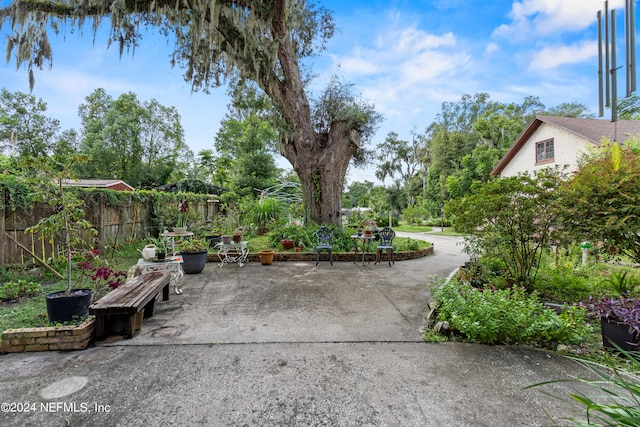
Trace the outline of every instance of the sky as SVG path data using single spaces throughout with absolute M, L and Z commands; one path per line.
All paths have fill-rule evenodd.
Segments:
M 338 30 L 325 51 L 312 60 L 315 78 L 310 89 L 311 94 L 318 94 L 334 74 L 353 84 L 354 91 L 373 104 L 385 118 L 372 141 L 373 146 L 382 143 L 390 131 L 397 133 L 400 139 L 411 140 L 411 132 L 423 132 L 437 117 L 444 102 L 456 102 L 465 94 L 488 93 L 492 101 L 521 103 L 528 96 L 538 97 L 547 109 L 569 101 L 586 104 L 594 115 L 598 113 L 598 80 L 597 11 L 604 9 L 604 1 L 598 0 L 314 0 L 333 12 Z M 196 153 L 203 149 L 213 149 L 214 137 L 227 110 L 228 100 L 223 87 L 207 93 L 192 93 L 190 85 L 182 78 L 182 70 L 169 66 L 171 47 L 163 37 L 154 32 L 147 33 L 134 53 L 119 57 L 117 45 L 107 49 L 107 36 L 103 30 L 94 40 L 91 33 L 50 36 L 53 50 L 53 67 L 36 71 L 33 95 L 47 102 L 49 116 L 60 120 L 62 129 L 80 129 L 77 107 L 97 88 L 103 88 L 115 98 L 126 92 L 136 93 L 140 102 L 155 99 L 163 105 L 176 107 L 181 116 L 187 145 Z M 0 64 L 0 85 L 10 91 L 29 92 L 27 72 L 11 62 Z M 609 0 L 609 8 L 617 10 L 619 63 L 624 59 L 623 25 L 624 0 Z M 347 181 L 377 181 L 373 165 L 362 170 L 350 169 Z M 9 29 L 5 24 L 0 32 L 0 47 L 4 50 Z M 280 167 L 291 168 L 286 159 L 279 159 Z M 624 83 L 624 74 L 620 71 L 617 82 Z M 9 0 L 0 0 L 1 5 L 9 4 Z

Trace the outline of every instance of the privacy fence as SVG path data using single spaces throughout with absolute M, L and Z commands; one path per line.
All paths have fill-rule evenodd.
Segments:
M 190 193 L 168 193 L 156 191 L 117 191 L 102 189 L 85 189 L 71 188 L 65 191 L 76 191 L 85 204 L 85 219 L 89 221 L 97 232 L 97 236 L 86 235 L 85 242 L 86 247 L 95 246 L 100 247 L 111 246 L 159 235 L 164 230 L 176 225 L 178 214 L 178 205 L 181 200 L 188 200 L 189 210 L 186 220 L 190 228 L 204 225 L 215 218 L 219 210 L 219 205 L 215 196 Z M 55 211 L 56 207 L 42 203 L 16 202 L 19 195 L 3 187 L 0 208 L 0 265 L 17 264 L 27 264 L 60 256 L 64 256 L 62 234 L 49 236 L 27 232 L 29 228 Z

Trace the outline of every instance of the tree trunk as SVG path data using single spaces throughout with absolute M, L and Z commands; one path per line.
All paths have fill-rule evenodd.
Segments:
M 321 224 L 341 225 L 341 203 L 346 173 L 351 157 L 360 145 L 360 138 L 358 133 L 350 128 L 348 122 L 334 122 L 328 134 L 317 134 L 311 130 L 309 135 L 303 135 L 300 131 L 297 138 L 288 142 L 281 139 L 280 145 L 282 153 L 291 163 L 301 181 L 303 195 L 303 199 L 309 220 Z M 296 142 L 301 140 L 313 141 L 302 150 Z
M 341 225 L 341 204 L 345 175 L 351 158 L 360 145 L 360 135 L 348 121 L 332 122 L 328 133 L 319 134 L 314 130 L 311 109 L 304 88 L 304 84 L 301 76 L 296 49 L 289 36 L 289 31 L 286 27 L 286 2 L 278 0 L 274 2 L 276 19 L 272 21 L 274 32 L 280 41 L 277 54 L 282 73 L 281 79 L 273 74 L 265 73 L 256 81 L 272 100 L 282 115 L 289 130 L 280 137 L 280 150 L 283 156 L 289 160 L 301 181 L 304 202 L 308 220 L 321 224 Z

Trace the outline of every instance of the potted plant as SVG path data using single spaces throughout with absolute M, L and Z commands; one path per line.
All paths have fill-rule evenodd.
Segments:
M 110 266 L 109 262 L 101 257 L 101 252 L 96 249 L 91 249 L 82 254 L 82 260 L 77 263 L 77 267 L 81 273 L 75 287 L 80 288 L 89 287 L 92 291 L 92 303 L 101 298 L 111 291 L 126 283 L 127 273 L 122 270 L 115 270 Z M 90 284 L 85 287 L 85 283 Z
M 219 220 L 219 229 L 222 231 L 221 240 L 223 244 L 230 244 L 233 239 L 233 234 L 234 230 L 237 230 L 237 214 L 234 209 L 230 209 L 228 213 Z
M 264 250 L 260 250 L 258 254 L 260 259 L 261 265 L 271 265 L 273 261 L 275 253 L 276 252 L 272 249 L 262 249 Z
M 234 230 L 232 234 L 232 238 L 235 243 L 239 243 L 243 240 L 242 239 L 243 234 L 241 229 L 239 228 L 238 228 Z
M 178 212 L 179 210 L 176 226 L 172 228 L 175 233 L 182 233 L 186 232 L 187 228 L 186 219 L 189 212 L 189 207 L 186 199 L 180 202 L 178 206 Z
M 165 260 L 167 251 L 166 240 L 161 236 L 157 238 L 150 238 L 150 240 L 155 248 L 155 256 L 154 258 L 159 261 Z
M 280 242 L 282 246 L 285 250 L 289 250 L 293 248 L 294 244 L 294 240 L 289 238 L 283 238 Z
M 627 296 L 619 297 L 606 297 L 596 298 L 590 297 L 588 303 L 582 305 L 593 315 L 600 318 L 602 332 L 603 344 L 605 348 L 614 349 L 616 345 L 626 351 L 635 351 L 640 349 L 640 299 Z
M 208 250 L 208 242 L 201 238 L 193 237 L 190 239 L 185 239 L 179 243 L 179 250 L 183 260 L 182 267 L 185 274 L 196 274 L 203 271 L 206 263 Z
M 222 234 L 223 222 L 222 218 L 220 216 L 215 219 L 202 231 L 204 238 L 208 241 L 210 248 L 214 248 L 216 245 L 222 241 L 221 238 Z
M 69 157 L 65 164 L 54 164 L 46 158 L 40 159 L 40 164 L 33 170 L 38 170 L 40 174 L 36 188 L 42 191 L 41 197 L 53 208 L 53 213 L 40 219 L 37 224 L 26 229 L 27 233 L 41 233 L 46 236 L 54 236 L 58 234 L 62 236 L 61 246 L 64 250 L 66 261 L 66 289 L 45 295 L 49 323 L 63 323 L 88 317 L 88 308 L 91 302 L 92 290 L 86 288 L 72 289 L 71 273 L 73 264 L 72 257 L 74 248 L 84 245 L 83 235 L 93 235 L 97 234 L 91 223 L 85 219 L 84 202 L 78 197 L 74 191 L 65 191 L 63 184 L 69 178 L 68 174 L 73 168 L 75 164 L 83 161 L 83 156 L 75 155 Z

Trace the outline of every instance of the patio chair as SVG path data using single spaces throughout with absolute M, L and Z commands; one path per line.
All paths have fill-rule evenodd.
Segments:
M 386 227 L 378 232 L 379 239 L 379 243 L 376 250 L 376 260 L 374 265 L 381 261 L 382 250 L 387 250 L 387 259 L 390 267 L 392 262 L 395 264 L 395 262 L 393 259 L 393 247 L 392 242 L 395 236 L 395 232 L 389 227 Z
M 317 240 L 317 244 L 316 249 L 317 253 L 316 262 L 316 266 L 319 264 L 320 254 L 322 250 L 327 250 L 329 255 L 330 264 L 333 265 L 332 254 L 332 248 L 331 241 L 333 236 L 333 232 L 326 226 L 321 226 L 315 233 Z

